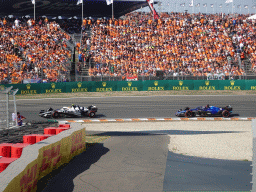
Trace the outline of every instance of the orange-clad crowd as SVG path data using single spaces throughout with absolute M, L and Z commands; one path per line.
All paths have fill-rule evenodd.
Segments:
M 132 12 L 119 19 L 111 20 L 98 20 L 91 26 L 92 35 L 90 40 L 85 36 L 83 40 L 83 45 L 87 46 L 89 40 L 91 56 L 97 64 L 90 70 L 90 75 L 94 76 L 99 75 L 111 75 L 115 76 L 128 75 L 156 75 L 156 70 L 162 70 L 165 74 L 184 75 L 205 76 L 209 73 L 215 74 L 234 75 L 241 75 L 245 74 L 243 68 L 243 60 L 247 57 L 252 61 L 252 70 L 255 70 L 256 57 L 255 52 L 256 47 L 255 28 L 255 22 L 247 19 L 248 15 L 237 15 L 237 16 L 213 14 L 208 15 L 196 14 L 172 13 L 160 13 L 160 19 L 156 21 L 152 20 L 152 13 L 146 13 Z M 241 58 L 242 67 L 240 69 L 237 61 Z
M 117 76 L 151 75 L 156 76 L 157 71 L 163 71 L 165 75 L 182 75 L 205 76 L 209 74 L 236 75 L 245 75 L 243 65 L 245 60 L 249 60 L 252 65 L 251 71 L 256 72 L 256 37 L 255 33 L 256 29 L 255 20 L 247 20 L 248 15 L 229 15 L 211 14 L 207 15 L 182 13 L 161 13 L 159 20 L 154 20 L 151 13 L 132 12 L 123 16 L 118 19 L 84 19 L 82 29 L 90 29 L 91 36 L 86 35 L 84 30 L 82 44 L 78 44 L 79 60 L 84 60 L 89 57 L 94 60 L 95 64 L 89 70 L 89 75 L 94 76 L 106 75 Z M 62 21 L 60 25 L 56 22 L 49 22 L 46 18 L 35 21 L 28 19 L 20 21 L 13 19 L 10 25 L 8 18 L 0 19 L 0 82 L 6 79 L 9 65 L 9 73 L 12 82 L 21 82 L 25 79 L 34 79 L 38 78 L 39 74 L 44 74 L 46 79 L 53 81 L 57 81 L 69 69 L 71 58 L 71 52 L 68 50 L 65 42 L 71 38 L 69 34 L 63 31 L 60 26 L 64 26 L 65 30 L 74 32 L 74 28 L 79 30 L 79 21 Z M 21 57 L 18 52 L 22 54 L 26 61 L 22 61 Z M 241 67 L 237 64 L 241 63 Z
M 23 23 L 16 19 L 12 24 L 8 24 L 8 20 L 4 18 L 3 20 L 0 20 L 0 82 L 7 78 L 8 64 L 9 66 L 9 75 L 12 83 L 19 83 L 26 79 L 37 79 L 42 70 L 46 80 L 55 81 L 60 77 L 60 73 L 67 71 L 66 66 L 70 66 L 71 53 L 67 48 L 64 40 L 70 38 L 70 36 L 60 30 L 59 25 L 55 22 L 48 22 L 47 18 L 43 21 L 36 22 L 30 19 Z M 22 53 L 22 57 L 18 55 L 18 51 Z M 25 61 L 21 61 L 23 55 Z

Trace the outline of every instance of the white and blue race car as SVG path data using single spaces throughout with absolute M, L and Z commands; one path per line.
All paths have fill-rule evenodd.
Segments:
M 221 116 L 226 118 L 229 117 L 233 110 L 231 106 L 229 105 L 225 107 L 220 107 L 212 106 L 206 105 L 208 106 L 200 106 L 196 108 L 192 109 L 188 107 L 187 107 L 183 110 L 181 109 L 176 112 L 175 115 L 179 117 L 188 117 L 186 118 L 199 116 L 202 117 L 206 117 Z

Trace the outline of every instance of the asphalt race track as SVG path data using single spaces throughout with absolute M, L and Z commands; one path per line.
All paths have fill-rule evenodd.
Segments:
M 98 111 L 95 118 L 107 119 L 110 118 L 148 118 L 161 117 L 166 118 L 175 117 L 175 112 L 179 109 L 187 106 L 191 107 L 204 106 L 207 104 L 222 107 L 230 104 L 233 108 L 233 117 L 256 117 L 256 95 L 232 96 L 227 96 L 221 95 L 219 96 L 168 96 L 142 97 L 112 97 L 82 98 L 62 99 L 64 98 L 56 99 L 46 99 L 24 100 L 17 100 L 17 109 L 21 114 L 27 118 L 27 121 L 43 121 L 47 120 L 38 116 L 40 110 L 50 108 L 57 109 L 63 106 L 71 106 L 72 104 L 76 104 L 87 107 L 92 104 L 98 106 Z
M 53 177 L 46 186 L 41 184 L 38 190 L 46 192 L 51 191 L 127 191 L 209 191 L 249 191 L 253 188 L 250 182 L 252 179 L 251 173 L 252 169 L 250 161 L 233 161 L 202 158 L 179 155 L 168 151 L 168 138 L 164 133 L 160 134 L 153 131 L 148 133 L 138 132 L 119 132 L 113 133 L 87 132 L 87 134 L 102 135 L 111 135 L 111 137 L 103 142 L 92 147 L 72 160 L 69 164 L 57 173 L 52 175 Z M 17 108 L 22 115 L 26 116 L 28 121 L 43 121 L 47 120 L 38 116 L 38 111 L 52 107 L 55 109 L 64 106 L 71 106 L 71 104 L 78 104 L 81 106 L 87 106 L 93 104 L 98 107 L 98 112 L 96 118 L 104 119 L 123 118 L 132 118 L 175 117 L 175 112 L 179 109 L 187 106 L 192 107 L 203 106 L 207 104 L 214 105 L 222 107 L 230 104 L 233 108 L 233 117 L 256 117 L 256 96 L 158 96 L 156 97 L 116 97 L 94 98 L 58 99 L 32 100 L 17 100 Z

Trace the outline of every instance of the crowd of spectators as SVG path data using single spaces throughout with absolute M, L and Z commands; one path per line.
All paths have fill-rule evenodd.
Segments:
M 160 13 L 160 19 L 154 21 L 151 13 L 132 12 L 118 19 L 84 19 L 82 26 L 79 20 L 63 20 L 58 23 L 54 21 L 49 22 L 47 18 L 39 17 L 35 20 L 27 18 L 4 18 L 0 19 L 0 81 L 6 80 L 8 76 L 8 69 L 11 82 L 21 82 L 26 79 L 37 79 L 42 73 L 46 79 L 53 81 L 58 81 L 61 77 L 65 79 L 65 71 L 67 75 L 71 59 L 71 52 L 67 47 L 66 41 L 71 39 L 69 33 L 80 33 L 81 26 L 83 30 L 83 35 L 82 44 L 77 44 L 77 48 L 79 61 L 84 62 L 90 59 L 95 63 L 89 70 L 89 76 L 96 76 L 108 75 L 115 76 L 135 76 L 139 75 L 152 76 L 156 76 L 157 71 L 163 71 L 165 75 L 170 75 L 177 76 L 182 75 L 207 76 L 210 74 L 222 74 L 226 76 L 233 75 L 244 75 L 243 61 L 248 58 L 252 65 L 251 71 L 256 72 L 256 38 L 255 33 L 256 27 L 254 20 L 247 20 L 248 15 L 229 15 L 211 14 L 207 15 L 182 13 Z M 92 35 L 89 35 L 86 29 L 90 29 Z M 240 59 L 242 61 L 240 66 L 239 63 Z
M 33 19 L 19 18 L 12 19 L 4 18 L 0 20 L 0 81 L 3 81 L 7 79 L 8 69 L 11 83 L 19 83 L 27 79 L 38 79 L 40 75 L 48 81 L 56 81 L 60 79 L 60 77 L 65 80 L 65 72 L 68 72 L 68 67 L 70 67 L 71 51 L 67 50 L 65 40 L 70 39 L 69 35 L 61 30 L 59 25 L 55 22 L 49 22 L 47 18 L 38 18 L 35 22 Z
M 256 68 L 255 42 L 255 22 L 247 19 L 248 15 L 235 15 L 237 16 L 214 14 L 207 15 L 197 14 L 175 13 L 161 13 L 159 20 L 153 21 L 151 13 L 146 13 L 132 12 L 119 19 L 97 20 L 92 24 L 91 29 L 92 34 L 90 40 L 85 34 L 82 43 L 84 46 L 82 52 L 87 51 L 84 48 L 90 44 L 90 53 L 96 65 L 90 69 L 90 75 L 94 76 L 101 75 L 123 76 L 124 75 L 151 75 L 155 76 L 158 70 L 164 71 L 165 75 L 182 75 L 207 76 L 208 74 L 241 75 L 245 74 L 243 67 L 243 60 L 247 57 L 251 59 L 252 65 L 252 70 Z M 238 64 L 241 58 L 242 67 L 240 68 Z

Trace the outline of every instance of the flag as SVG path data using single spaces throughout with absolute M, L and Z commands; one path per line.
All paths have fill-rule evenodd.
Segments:
M 35 4 L 35 0 L 32 0 L 32 4 Z
M 220 4 L 219 7 L 222 8 L 222 4 Z
M 215 7 L 214 6 L 214 4 L 211 4 L 211 8 Z
M 107 5 L 109 5 L 113 3 L 113 0 L 106 0 Z M 151 2 L 151 1 L 150 0 L 150 2 Z
M 244 8 L 247 9 L 248 7 L 248 5 L 245 5 Z
M 78 0 L 77 5 L 81 4 L 82 2 L 82 0 Z
M 226 3 L 232 3 L 234 1 L 232 0 L 226 0 L 225 4 Z
M 207 4 L 203 4 L 203 7 L 207 7 Z
M 196 7 L 200 7 L 200 3 L 199 2 L 196 6 Z
M 195 6 L 193 4 L 193 0 L 190 1 L 192 2 L 188 5 L 191 7 Z
M 179 5 L 183 7 L 185 6 L 185 3 L 183 3 L 181 4 Z

